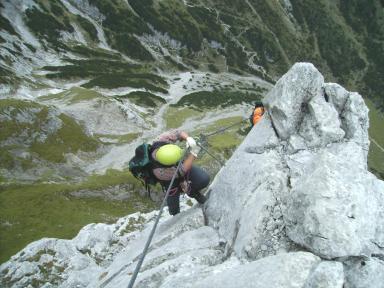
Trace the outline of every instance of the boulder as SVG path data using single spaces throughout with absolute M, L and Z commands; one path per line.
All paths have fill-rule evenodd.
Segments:
M 307 113 L 303 115 L 303 119 L 299 128 L 299 134 L 305 141 L 305 145 L 307 149 L 318 147 L 323 147 L 328 144 L 340 141 L 344 137 L 345 133 L 341 128 L 341 124 L 338 113 L 333 105 L 327 103 L 323 95 L 317 95 L 307 103 L 306 109 L 308 109 Z
M 291 134 L 297 131 L 298 128 L 306 110 L 306 104 L 314 97 L 321 95 L 324 79 L 320 72 L 311 64 L 307 63 L 296 63 L 285 75 L 280 78 L 272 90 L 267 95 L 263 102 L 265 105 L 271 116 L 273 124 L 280 138 L 284 140 L 288 139 Z
M 216 287 L 225 288 L 233 288 L 237 287 L 248 288 L 298 288 L 304 286 L 312 270 L 320 262 L 320 258 L 310 253 L 304 252 L 297 252 L 295 253 L 284 253 L 277 255 L 268 257 L 249 263 L 230 268 L 218 273 L 213 273 L 208 277 L 201 279 L 198 278 L 194 281 L 187 282 L 183 287 L 204 288 Z M 167 285 L 163 287 L 177 287 L 175 286 Z
M 331 261 L 323 261 L 318 265 L 308 278 L 303 288 L 343 288 L 344 280 L 344 275 L 343 264 L 339 262 Z
M 334 144 L 320 152 L 311 154 L 305 153 L 298 153 L 289 157 L 288 164 L 296 174 L 291 174 L 292 189 L 285 199 L 286 207 L 284 211 L 284 219 L 287 225 L 287 233 L 291 240 L 306 247 L 315 254 L 327 259 L 352 256 L 368 255 L 372 252 L 371 247 L 375 236 L 380 209 L 384 204 L 373 189 L 372 181 L 368 181 L 368 174 L 362 161 L 364 157 L 361 147 L 353 142 L 340 144 Z
M 374 288 L 382 288 L 384 283 L 384 261 L 376 258 L 370 258 L 366 259 L 351 259 L 345 263 L 345 269 L 346 279 L 344 287 L 347 288 L 367 288 L 365 287 Z
M 280 206 L 282 194 L 287 190 L 287 171 L 283 165 L 278 147 L 278 140 L 272 127 L 270 118 L 266 115 L 260 123 L 253 128 L 250 134 L 235 152 L 232 157 L 216 177 L 210 189 L 210 197 L 205 207 L 205 214 L 209 225 L 217 229 L 220 236 L 224 238 L 227 244 L 226 248 L 229 254 L 233 249 L 238 257 L 254 260 L 263 257 L 275 254 L 279 251 L 286 251 L 291 243 L 282 231 L 284 230 L 284 224 L 282 212 Z

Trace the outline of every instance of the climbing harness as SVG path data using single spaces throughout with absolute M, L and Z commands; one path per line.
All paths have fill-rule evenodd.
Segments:
M 183 161 L 179 161 L 178 165 L 169 185 L 166 193 L 160 208 L 159 214 L 157 216 L 154 224 L 151 231 L 144 248 L 133 274 L 128 285 L 128 288 L 133 288 L 136 279 L 142 265 L 145 257 L 148 251 L 149 246 L 152 240 L 158 224 L 164 208 L 168 196 L 171 190 L 171 188 L 180 169 Z M 185 151 L 182 158 L 184 158 L 184 157 L 186 153 Z

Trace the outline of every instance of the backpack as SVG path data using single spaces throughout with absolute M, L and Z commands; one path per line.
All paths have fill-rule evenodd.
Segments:
M 154 150 L 167 143 L 163 142 L 157 142 L 152 145 L 144 143 L 135 148 L 135 155 L 129 162 L 129 170 L 133 176 L 142 182 L 145 187 L 149 197 L 150 197 L 150 185 L 155 185 L 160 182 L 154 175 L 152 170 L 155 168 L 157 161 L 153 160 L 151 155 Z

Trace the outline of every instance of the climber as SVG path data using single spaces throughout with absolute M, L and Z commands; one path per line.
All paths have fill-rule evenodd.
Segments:
M 254 108 L 254 109 L 249 119 L 250 119 L 251 125 L 253 126 L 257 124 L 261 119 L 265 111 L 264 106 L 262 103 L 263 102 L 256 102 Z
M 206 200 L 206 197 L 199 191 L 209 185 L 210 177 L 205 171 L 198 167 L 193 165 L 193 161 L 197 158 L 200 148 L 196 143 L 196 141 L 185 132 L 177 130 L 173 130 L 163 133 L 157 137 L 152 145 L 153 149 L 151 155 L 155 162 L 153 170 L 154 175 L 159 181 L 163 187 L 168 187 L 174 174 L 176 171 L 178 162 L 183 154 L 178 146 L 171 144 L 177 141 L 186 141 L 187 148 L 189 148 L 189 153 L 183 162 L 169 193 L 167 200 L 168 207 L 170 215 L 177 215 L 180 211 L 179 201 L 180 193 L 183 192 L 195 199 L 202 205 Z

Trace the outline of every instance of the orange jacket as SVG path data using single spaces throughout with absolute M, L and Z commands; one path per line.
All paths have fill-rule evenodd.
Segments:
M 253 125 L 256 125 L 261 119 L 264 113 L 264 108 L 262 107 L 258 107 L 253 111 L 252 120 Z

